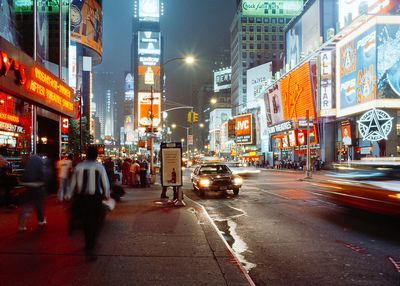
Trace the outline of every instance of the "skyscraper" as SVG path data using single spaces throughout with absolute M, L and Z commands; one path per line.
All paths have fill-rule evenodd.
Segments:
M 236 13 L 230 29 L 231 35 L 231 50 L 232 80 L 231 93 L 233 106 L 235 106 L 234 113 L 238 114 L 242 112 L 246 109 L 247 99 L 247 93 L 246 86 L 247 82 L 246 71 L 248 69 L 268 62 L 272 62 L 274 72 L 279 71 L 283 65 L 284 39 L 284 28 L 290 21 L 294 17 L 302 12 L 303 0 L 270 1 L 258 0 L 243 0 L 238 3 Z

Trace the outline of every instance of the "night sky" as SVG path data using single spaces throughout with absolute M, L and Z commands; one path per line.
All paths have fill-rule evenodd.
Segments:
M 235 0 L 164 0 L 164 14 L 161 18 L 161 31 L 164 38 L 164 62 L 172 58 L 185 56 L 187 54 L 193 54 L 198 60 L 195 66 L 189 67 L 178 61 L 171 62 L 165 66 L 167 81 L 167 89 L 166 93 L 167 99 L 190 105 L 190 89 L 205 83 L 212 83 L 212 62 L 219 53 L 220 48 L 230 48 L 230 34 L 229 29 L 235 13 Z M 94 68 L 95 72 L 112 71 L 122 76 L 130 67 L 130 50 L 132 35 L 133 0 L 119 0 L 115 1 L 105 0 L 103 4 L 103 58 L 102 63 Z M 185 125 L 184 118 L 185 111 L 171 113 L 170 121 Z

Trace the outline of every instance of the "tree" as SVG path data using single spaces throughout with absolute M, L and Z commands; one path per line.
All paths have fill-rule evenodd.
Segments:
M 71 119 L 69 121 L 69 136 L 68 141 L 69 147 L 68 145 L 69 152 L 71 152 L 74 154 L 80 154 L 81 150 L 81 145 L 82 147 L 82 151 L 84 151 L 86 146 L 92 143 L 93 141 L 93 137 L 90 133 L 89 131 L 86 117 L 81 117 L 82 121 L 82 141 L 81 143 L 80 130 L 80 124 L 79 120 Z

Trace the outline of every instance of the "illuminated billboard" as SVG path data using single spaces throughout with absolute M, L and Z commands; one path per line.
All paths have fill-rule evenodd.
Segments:
M 238 144 L 253 144 L 252 114 L 244 114 L 235 117 L 235 135 L 236 133 L 235 142 Z
M 247 107 L 252 108 L 257 107 L 258 103 L 255 99 L 262 98 L 272 79 L 272 61 L 247 70 Z
M 306 118 L 306 112 L 309 111 L 310 120 L 315 117 L 315 100 L 314 96 L 315 84 L 312 80 L 311 69 L 312 62 L 306 62 L 283 78 L 280 82 L 280 87 L 283 111 L 284 116 L 284 120 L 288 120 L 292 119 L 295 121 Z
M 400 84 L 399 80 L 400 54 L 399 50 L 400 20 L 400 16 L 387 16 L 385 17 L 377 17 L 360 28 L 338 43 L 336 50 L 337 56 L 336 61 L 336 65 L 339 69 L 337 73 L 336 86 L 338 95 L 336 99 L 337 114 L 339 117 L 358 113 L 369 110 L 373 108 L 400 108 Z
M 70 8 L 71 34 L 71 40 L 81 44 L 90 48 L 97 52 L 101 56 L 103 52 L 102 47 L 102 27 L 103 23 L 102 18 L 102 8 L 98 1 L 94 0 L 72 0 Z
M 293 15 L 293 16 L 297 15 L 302 11 L 303 5 L 303 0 L 294 0 L 276 1 L 254 0 L 242 0 L 242 12 L 243 16 L 260 16 L 260 17 L 264 16 L 289 15 L 287 16 Z
M 158 22 L 160 17 L 160 1 L 158 0 L 139 0 L 139 21 L 154 22 Z
M 394 7 L 397 1 L 395 0 L 355 0 L 351 1 L 347 0 L 338 0 L 339 8 L 339 24 L 341 29 L 347 26 L 353 22 L 357 18 L 361 15 L 366 14 L 370 15 L 373 14 L 380 14 L 385 13 L 389 11 Z
M 270 87 L 269 87 L 267 91 L 264 95 L 264 98 L 265 104 L 268 100 L 269 104 L 269 111 L 267 108 L 267 112 L 269 112 L 271 120 L 272 125 L 274 125 L 283 121 L 284 121 L 281 96 L 280 91 L 279 84 L 276 83 Z
M 214 71 L 214 92 L 218 92 L 218 91 L 227 89 L 231 88 L 231 67 L 227 67 L 216 71 Z
M 161 110 L 160 97 L 160 93 L 153 93 L 153 100 L 151 100 L 151 92 L 138 92 L 138 127 L 151 127 L 151 114 L 153 114 L 153 127 L 159 127 L 161 118 L 160 117 Z
M 320 112 L 321 116 L 332 116 L 337 114 L 333 109 L 333 66 L 332 51 L 323 51 L 320 55 L 320 101 L 319 99 L 320 105 Z
M 134 79 L 131 73 L 127 72 L 125 74 L 124 94 L 124 100 L 126 101 L 130 101 L 134 99 Z
M 320 46 L 321 42 L 320 38 L 321 34 L 320 11 L 320 5 L 319 1 L 315 1 L 304 13 L 291 28 L 287 31 L 285 36 L 286 40 L 286 63 L 290 65 L 293 68 L 300 60 L 301 55 L 307 55 L 313 52 Z
M 161 51 L 161 37 L 160 32 L 142 31 L 141 30 L 138 34 L 138 51 L 139 55 L 160 55 Z

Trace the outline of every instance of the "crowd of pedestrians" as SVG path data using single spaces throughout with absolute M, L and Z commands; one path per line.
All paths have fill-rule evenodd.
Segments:
M 150 186 L 149 169 L 149 165 L 146 159 L 138 160 L 133 160 L 129 158 L 125 158 L 123 162 L 121 167 L 122 171 L 122 185 L 126 185 L 132 187 L 139 187 L 144 188 Z

